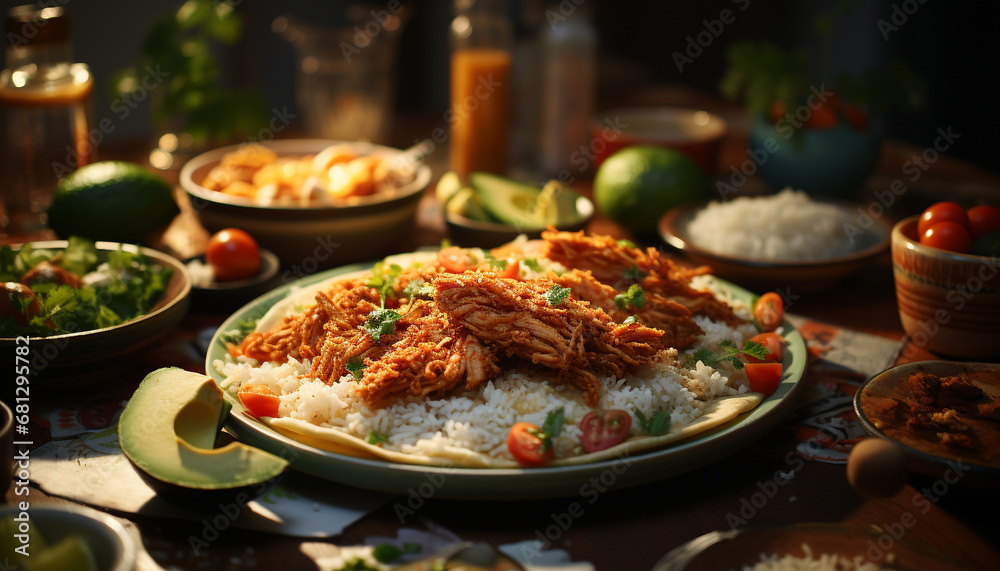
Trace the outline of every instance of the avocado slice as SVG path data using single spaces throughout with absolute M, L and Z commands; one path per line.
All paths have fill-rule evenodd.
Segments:
M 469 175 L 470 184 L 477 194 L 485 210 L 502 223 L 519 228 L 545 227 L 545 221 L 536 215 L 536 206 L 541 189 L 513 181 L 503 177 L 483 172 L 474 172 Z
M 256 487 L 257 494 L 247 495 L 248 499 L 264 491 L 268 483 L 285 471 L 290 462 L 271 454 L 239 442 L 232 442 L 220 448 L 214 448 L 216 438 L 229 410 L 222 391 L 211 377 L 173 367 L 158 369 L 148 374 L 130 399 L 119 419 L 118 432 L 121 449 L 150 484 L 160 493 L 176 496 L 184 495 L 186 491 L 228 491 L 246 493 Z

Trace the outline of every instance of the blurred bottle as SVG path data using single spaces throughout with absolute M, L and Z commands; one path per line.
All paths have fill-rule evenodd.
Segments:
M 450 168 L 463 177 L 474 170 L 503 174 L 507 171 L 511 94 L 511 28 L 507 14 L 506 0 L 455 0 L 455 16 L 450 29 L 451 50 L 450 105 L 448 120 L 450 125 Z
M 548 176 L 559 176 L 565 169 L 580 170 L 580 165 L 573 164 L 573 156 L 589 142 L 588 125 L 595 106 L 597 34 L 591 21 L 589 6 L 566 2 L 550 3 L 544 14 L 545 20 L 541 37 L 542 73 L 540 146 L 542 168 Z
M 0 75 L 0 157 L 4 229 L 10 234 L 34 234 L 44 229 L 45 213 L 59 179 L 64 175 L 96 159 L 95 148 L 88 142 L 88 131 L 93 122 L 93 81 L 88 65 L 73 62 L 69 14 L 64 8 L 29 5 L 10 8 L 6 20 L 6 67 Z

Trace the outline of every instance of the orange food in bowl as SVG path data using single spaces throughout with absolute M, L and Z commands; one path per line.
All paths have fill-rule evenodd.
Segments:
M 1000 357 L 1000 261 L 997 256 L 978 256 L 947 251 L 921 244 L 918 238 L 918 215 L 897 222 L 891 234 L 891 253 L 900 319 L 904 330 L 915 345 L 932 352 L 951 357 L 971 359 L 991 359 Z

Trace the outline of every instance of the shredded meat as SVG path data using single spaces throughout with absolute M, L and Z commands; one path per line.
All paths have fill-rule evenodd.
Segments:
M 655 294 L 685 307 L 692 313 L 704 315 L 712 319 L 734 326 L 744 323 L 727 304 L 714 296 L 711 292 L 693 289 L 690 285 L 691 278 L 711 271 L 707 266 L 691 269 L 680 268 L 655 248 L 640 249 L 621 244 L 609 236 L 586 236 L 583 231 L 575 233 L 550 230 L 541 234 L 547 245 L 545 252 L 547 257 L 568 267 L 590 270 L 595 279 L 620 291 L 626 290 L 635 277 L 642 276 L 638 282 L 647 294 Z
M 606 312 L 587 303 L 570 297 L 554 308 L 545 296 L 555 283 L 542 279 L 526 282 L 498 277 L 489 273 L 467 272 L 463 274 L 442 275 L 435 279 L 437 305 L 457 323 L 466 328 L 485 343 L 498 346 L 505 356 L 517 357 L 559 372 L 558 381 L 583 389 L 585 401 L 592 406 L 597 404 L 601 388 L 597 373 L 605 373 L 623 377 L 659 350 L 662 332 L 638 323 L 617 325 Z

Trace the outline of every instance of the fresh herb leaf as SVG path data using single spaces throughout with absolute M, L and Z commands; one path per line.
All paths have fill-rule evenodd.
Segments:
M 396 264 L 391 264 L 387 268 L 383 262 L 377 262 L 372 269 L 372 276 L 366 283 L 367 287 L 372 287 L 378 291 L 380 298 L 382 307 L 384 308 L 386 299 L 395 296 L 394 283 L 399 274 L 402 272 L 402 267 Z
M 549 412 L 541 428 L 541 433 L 537 435 L 541 441 L 540 452 L 544 454 L 553 446 L 552 442 L 561 432 L 564 421 L 564 408 L 560 407 L 559 409 Z
M 569 288 L 558 286 L 560 285 L 553 285 L 546 294 L 546 298 L 549 304 L 553 307 L 557 307 L 569 298 L 571 291 Z
M 635 413 L 641 428 L 646 434 L 653 436 L 661 435 L 669 432 L 671 423 L 670 412 L 663 410 L 658 410 L 653 413 L 651 417 L 647 418 L 641 410 L 636 409 Z
M 423 549 L 422 545 L 418 543 L 410 542 L 405 542 L 402 547 L 403 554 L 413 554 L 420 553 Z
M 750 356 L 761 360 L 765 360 L 768 353 L 767 348 L 760 344 L 750 340 L 746 341 L 742 348 L 737 346 L 733 341 L 726 339 L 719 344 L 720 352 L 716 354 L 706 349 L 701 349 L 693 355 L 694 359 L 702 361 L 706 365 L 710 366 L 722 361 L 729 361 L 737 371 L 745 366 L 743 362 L 739 357 L 741 355 Z
M 404 297 L 411 298 L 424 298 L 429 299 L 433 297 L 435 291 L 434 286 L 418 278 L 408 282 L 402 293 Z
M 388 436 L 377 431 L 373 430 L 367 434 L 365 441 L 369 444 L 373 445 L 377 445 L 381 443 L 388 442 Z
M 621 239 L 617 241 L 617 246 L 624 248 L 637 248 L 636 244 L 630 240 L 626 239 Z
M 241 320 L 235 324 L 235 328 L 227 331 L 220 335 L 219 339 L 222 344 L 239 344 L 252 332 L 256 329 L 258 320 L 254 319 L 250 320 Z
M 501 271 L 505 270 L 508 264 L 508 260 L 501 260 L 497 258 L 490 253 L 486 252 L 484 255 L 484 257 L 489 264 L 491 268 L 497 270 Z
M 633 266 L 624 272 L 624 278 L 627 280 L 636 281 L 636 282 L 640 281 L 645 277 L 643 272 L 637 266 Z
M 345 365 L 346 370 L 351 373 L 355 380 L 361 380 L 364 370 L 364 363 L 362 358 L 358 357 L 350 357 Z
M 382 567 L 374 567 L 370 565 L 361 557 L 356 557 L 344 563 L 345 564 L 335 571 L 381 571 Z
M 381 563 L 388 564 L 396 560 L 403 555 L 403 550 L 392 544 L 384 543 L 374 546 L 372 554 L 375 559 Z
M 367 316 L 363 328 L 371 337 L 375 342 L 379 342 L 382 335 L 387 335 L 395 332 L 395 322 L 403 316 L 396 311 L 389 309 L 381 308 L 373 311 Z
M 632 284 L 625 293 L 620 293 L 615 296 L 614 301 L 617 307 L 623 310 L 629 307 L 640 308 L 645 304 L 644 290 L 637 284 Z
M 545 273 L 545 268 L 540 264 L 536 258 L 524 258 L 520 261 L 534 272 L 539 273 Z

